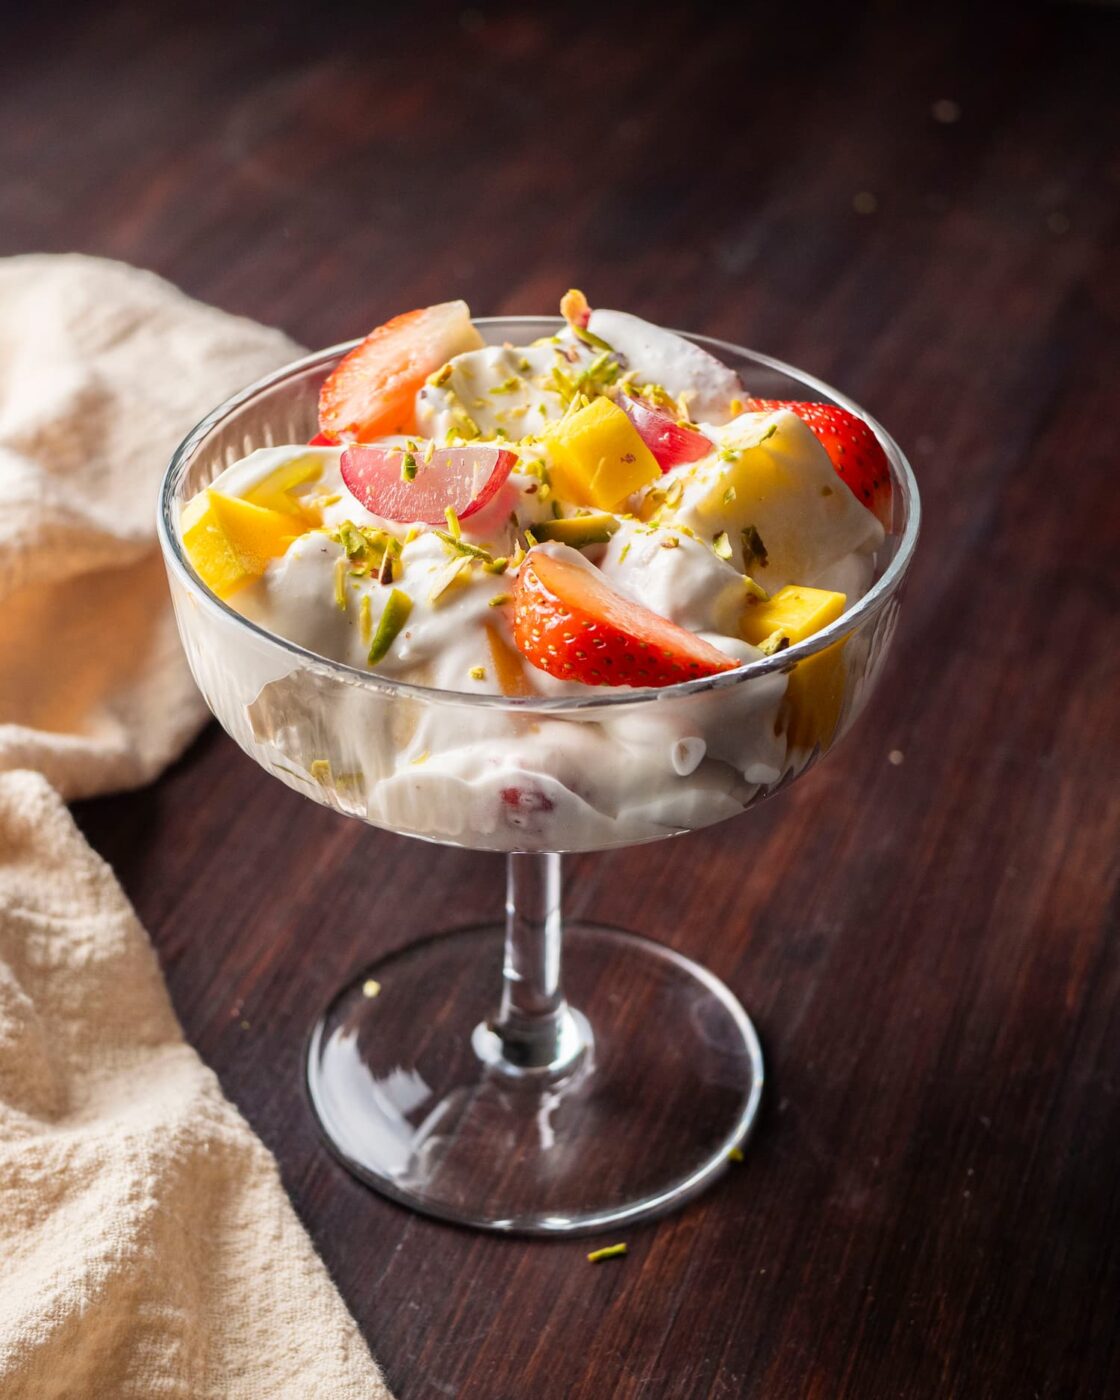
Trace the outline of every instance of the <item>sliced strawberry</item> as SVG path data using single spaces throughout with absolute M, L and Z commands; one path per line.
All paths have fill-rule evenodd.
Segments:
M 696 461 L 711 452 L 714 445 L 707 437 L 695 430 L 681 426 L 672 415 L 654 407 L 643 400 L 623 394 L 618 401 L 664 473 L 679 465 Z
M 340 467 L 344 483 L 355 498 L 369 511 L 385 520 L 443 525 L 449 508 L 462 520 L 482 509 L 493 498 L 505 482 L 517 460 L 517 453 L 485 444 L 435 450 L 426 464 L 421 453 L 410 453 L 401 447 L 382 447 L 374 445 L 352 445 L 343 452 Z
M 427 378 L 454 356 L 484 344 L 472 324 L 466 302 L 454 301 L 409 312 L 396 317 L 372 331 L 363 342 L 342 359 L 321 387 L 319 402 L 319 424 L 321 432 L 333 441 L 367 441 L 387 433 L 415 431 L 415 396 Z
M 782 409 L 791 411 L 805 422 L 825 448 L 838 475 L 866 507 L 874 512 L 888 531 L 891 524 L 891 476 L 886 456 L 878 440 L 864 421 L 841 407 L 821 402 L 783 401 L 749 398 L 744 401 L 745 411 L 770 412 Z
M 603 576 L 572 551 L 554 555 L 534 547 L 522 563 L 514 587 L 514 639 L 520 651 L 536 667 L 558 677 L 591 685 L 664 686 L 733 669 L 737 663 L 692 633 L 613 590 Z

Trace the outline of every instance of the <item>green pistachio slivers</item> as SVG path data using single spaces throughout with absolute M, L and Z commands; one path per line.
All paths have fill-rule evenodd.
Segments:
M 586 344 L 603 352 L 614 354 L 614 349 L 609 343 L 586 328 L 578 325 L 572 325 L 571 329 L 576 336 Z
M 757 529 L 752 523 L 741 529 L 740 535 L 744 566 L 748 570 L 756 561 L 761 567 L 766 567 L 768 563 L 768 556 L 766 548 Z
M 408 620 L 412 607 L 412 598 L 400 589 L 394 588 L 390 593 L 370 645 L 367 662 L 372 666 L 381 661 L 387 654 L 396 638 Z
M 608 513 L 597 513 L 542 521 L 534 527 L 534 534 L 539 541 L 556 541 L 577 548 L 608 542 L 620 525 L 618 518 Z
M 758 645 L 758 649 L 765 655 L 770 656 L 788 648 L 790 644 L 789 636 L 781 629 L 777 629 L 766 638 Z
M 770 594 L 748 574 L 743 575 L 745 585 L 748 593 L 751 597 L 759 602 L 767 602 L 770 598 Z
M 433 527 L 432 533 L 443 542 L 446 547 L 459 555 L 480 560 L 485 564 L 493 564 L 495 561 L 490 551 L 470 543 L 459 536 Z

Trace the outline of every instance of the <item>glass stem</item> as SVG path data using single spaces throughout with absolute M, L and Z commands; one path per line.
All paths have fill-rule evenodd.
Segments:
M 562 992 L 561 971 L 563 925 L 561 909 L 561 857 L 557 854 L 510 854 L 507 864 L 506 927 L 501 1007 L 493 1029 L 501 1044 L 501 1053 L 507 1067 L 518 1070 L 563 1068 L 579 1051 L 582 1039 Z

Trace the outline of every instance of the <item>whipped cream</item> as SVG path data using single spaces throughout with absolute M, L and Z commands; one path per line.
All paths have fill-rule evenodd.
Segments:
M 308 469 L 290 495 L 312 525 L 227 601 L 244 618 L 320 657 L 443 694 L 426 699 L 378 692 L 239 639 L 236 628 L 221 627 L 190 658 L 205 693 L 239 742 L 291 785 L 379 825 L 430 839 L 498 849 L 591 849 L 651 839 L 709 824 L 741 810 L 800 770 L 814 754 L 791 737 L 784 713 L 788 675 L 778 673 L 688 696 L 644 692 L 586 685 L 539 670 L 517 649 L 512 598 L 519 563 L 536 527 L 577 511 L 548 488 L 553 461 L 546 430 L 563 419 L 576 383 L 612 396 L 617 385 L 598 381 L 606 352 L 569 331 L 530 346 L 489 345 L 457 356 L 416 395 L 416 433 L 377 440 L 422 458 L 429 441 L 487 441 L 516 453 L 516 465 L 489 504 L 459 521 L 463 545 L 485 552 L 480 559 L 424 524 L 377 517 L 349 492 L 342 475 L 343 447 L 292 445 L 260 449 L 225 469 L 209 489 L 243 499 L 297 462 Z M 575 549 L 554 541 L 535 548 L 599 571 L 614 591 L 696 634 L 740 665 L 763 655 L 738 632 L 747 601 L 792 584 L 843 591 L 849 608 L 870 586 L 884 529 L 839 478 L 816 436 L 792 412 L 741 413 L 742 388 L 735 373 L 681 338 L 620 312 L 594 311 L 588 329 L 612 349 L 606 367 L 635 387 L 653 382 L 678 402 L 713 447 L 701 460 L 679 465 L 614 508 L 618 524 L 609 540 Z M 396 542 L 391 575 L 352 566 L 345 543 L 349 527 L 374 531 Z M 395 591 L 412 605 L 386 653 L 370 668 L 370 637 Z M 533 712 L 533 700 L 566 696 L 616 702 L 576 713 Z M 508 693 L 509 666 L 517 668 L 521 708 L 472 705 L 471 697 Z

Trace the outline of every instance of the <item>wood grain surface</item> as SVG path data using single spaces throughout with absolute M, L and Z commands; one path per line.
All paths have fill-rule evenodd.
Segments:
M 1120 280 L 1120 11 L 1101 6 L 556 6 L 199 5 L 24 6 L 6 16 L 0 89 L 0 252 L 82 249 L 150 266 L 201 298 L 282 326 L 311 347 L 347 337 L 409 306 L 464 295 L 477 313 L 550 310 L 571 283 L 597 301 L 758 347 L 829 378 L 867 405 L 912 453 L 927 519 L 888 673 L 854 736 L 804 782 L 751 816 L 676 842 L 571 862 L 569 906 L 677 945 L 726 978 L 758 1020 L 771 1073 L 761 1126 L 744 1164 L 684 1213 L 629 1233 L 627 1258 L 589 1266 L 588 1244 L 490 1239 L 416 1218 L 358 1185 L 320 1147 L 301 1084 L 305 1036 L 315 1011 L 366 961 L 425 932 L 497 913 L 501 864 L 494 858 L 413 843 L 335 816 L 280 787 L 212 727 L 156 786 L 79 808 L 83 830 L 114 866 L 153 937 L 187 1034 L 279 1160 L 287 1188 L 399 1396 L 696 1398 L 1105 1397 L 1120 1395 L 1120 946 L 1117 941 Z

